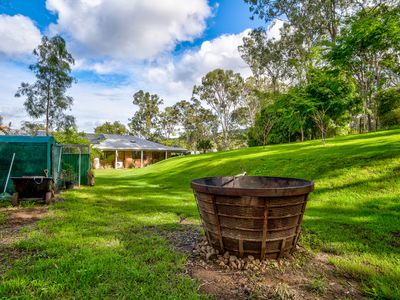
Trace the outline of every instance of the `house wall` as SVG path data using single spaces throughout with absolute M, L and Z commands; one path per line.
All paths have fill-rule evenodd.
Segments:
M 118 151 L 118 162 L 122 162 L 124 168 L 141 168 L 141 151 Z M 143 151 L 143 167 L 157 162 L 165 159 L 165 151 Z M 115 167 L 115 151 L 102 151 L 102 157 L 98 159 L 100 163 L 98 168 L 103 168 L 107 169 Z M 168 152 L 168 157 L 172 156 Z
M 102 157 L 99 158 L 100 166 L 100 168 L 105 168 L 107 169 L 112 168 L 114 167 L 115 157 L 115 151 L 103 151 L 102 153 Z

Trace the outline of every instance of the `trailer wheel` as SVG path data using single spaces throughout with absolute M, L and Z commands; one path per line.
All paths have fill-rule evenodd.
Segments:
M 47 192 L 45 195 L 45 203 L 47 204 L 51 204 L 52 200 L 52 192 Z
M 13 193 L 11 200 L 12 205 L 14 206 L 18 206 L 19 204 L 19 196 L 18 192 L 14 192 L 16 193 Z

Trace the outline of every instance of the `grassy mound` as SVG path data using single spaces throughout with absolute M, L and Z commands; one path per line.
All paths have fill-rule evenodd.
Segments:
M 363 284 L 364 292 L 371 297 L 384 298 L 400 298 L 400 190 L 400 129 L 363 135 L 350 136 L 331 139 L 324 146 L 318 141 L 252 148 L 218 153 L 170 159 L 139 170 L 106 170 L 97 172 L 96 186 L 92 188 L 87 187 L 62 194 L 65 201 L 52 206 L 48 217 L 38 223 L 38 228 L 30 231 L 27 238 L 11 246 L 22 254 L 19 259 L 10 261 L 13 267 L 0 267 L 0 297 L 18 296 L 49 298 L 165 298 L 165 294 L 172 298 L 199 298 L 195 281 L 178 274 L 187 259 L 181 254 L 173 251 L 166 240 L 144 229 L 149 226 L 174 229 L 182 217 L 198 220 L 198 213 L 190 186 L 190 180 L 198 177 L 239 174 L 243 168 L 250 175 L 282 176 L 303 178 L 314 180 L 316 189 L 310 198 L 304 219 L 301 243 L 314 251 L 322 251 L 329 254 L 331 262 L 341 271 L 360 279 Z

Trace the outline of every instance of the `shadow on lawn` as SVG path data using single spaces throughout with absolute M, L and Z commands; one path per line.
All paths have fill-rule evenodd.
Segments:
M 389 130 L 373 132 L 361 134 L 349 134 L 351 135 L 342 136 L 336 139 L 335 138 L 329 139 L 328 138 L 328 142 L 340 142 L 350 140 L 362 140 L 374 138 L 384 137 L 384 138 L 393 136 L 394 135 L 398 135 L 400 132 L 399 128 L 394 130 Z
M 392 149 L 386 155 L 382 153 L 382 144 L 373 146 L 363 147 L 362 151 L 353 146 L 342 146 L 340 156 L 329 149 L 317 149 L 309 151 L 305 154 L 297 153 L 295 160 L 290 155 L 262 153 L 255 156 L 250 154 L 249 157 L 243 156 L 226 162 L 217 159 L 215 164 L 207 164 L 208 157 L 198 158 L 195 162 L 182 160 L 173 171 L 160 175 L 159 171 L 155 173 L 147 172 L 143 174 L 132 173 L 121 178 L 112 178 L 112 187 L 106 178 L 99 178 L 97 189 L 103 189 L 106 193 L 111 187 L 116 194 L 135 195 L 139 196 L 143 195 L 147 197 L 149 190 L 156 190 L 155 195 L 167 193 L 177 197 L 181 192 L 172 190 L 181 189 L 183 193 L 190 193 L 190 183 L 192 179 L 207 176 L 222 176 L 235 174 L 240 171 L 240 162 L 246 162 L 250 167 L 245 169 L 251 174 L 274 176 L 287 176 L 300 177 L 315 180 L 330 179 L 343 174 L 342 169 L 369 166 L 373 161 L 373 165 L 384 164 L 386 160 L 400 157 L 400 145 L 396 145 L 396 149 Z M 371 182 L 369 178 L 363 182 L 351 182 L 345 185 L 321 189 L 317 187 L 317 192 L 324 192 L 332 189 L 349 188 Z M 265 155 L 265 167 L 259 164 L 260 155 Z M 399 167 L 390 170 L 395 173 L 400 173 Z M 383 181 L 391 178 L 380 178 L 372 181 Z M 281 172 L 290 166 L 291 172 Z M 318 167 L 315 167 L 315 160 L 319 161 Z M 393 147 L 392 143 L 386 144 Z M 253 162 L 254 158 L 258 162 Z M 321 165 L 321 161 L 326 162 Z
M 320 146 L 311 143 L 296 150 L 297 145 L 285 145 L 278 148 L 286 150 L 283 154 L 276 150 L 268 152 L 268 147 L 247 150 L 245 155 L 242 150 L 235 153 L 227 152 L 215 154 L 211 162 L 211 155 L 203 155 L 189 159 L 169 160 L 145 169 L 122 174 L 118 177 L 109 179 L 100 176 L 97 181 L 97 186 L 92 189 L 83 189 L 75 195 L 78 200 L 88 199 L 84 209 L 103 208 L 102 215 L 96 217 L 91 216 L 92 221 L 104 223 L 104 214 L 112 214 L 120 227 L 125 223 L 132 223 L 133 228 L 153 225 L 153 221 L 159 213 L 166 217 L 165 224 L 178 224 L 180 217 L 198 218 L 198 213 L 190 185 L 191 180 L 199 177 L 238 174 L 242 165 L 251 174 L 275 176 L 287 176 L 307 178 L 325 182 L 323 187 L 317 187 L 310 200 L 332 200 L 339 193 L 344 202 L 343 194 L 359 191 L 366 198 L 359 202 L 355 201 L 346 207 L 336 207 L 332 204 L 309 205 L 303 227 L 313 236 L 317 236 L 321 244 L 337 245 L 351 253 L 368 253 L 377 256 L 387 253 L 399 253 L 390 244 L 390 233 L 398 224 L 399 205 L 390 197 L 381 197 L 367 198 L 366 190 L 379 191 L 381 185 L 384 189 L 388 181 L 396 180 L 394 175 L 400 172 L 398 167 L 384 168 L 390 160 L 400 158 L 400 146 L 383 139 L 372 145 L 361 146 L 356 143 L 341 145 L 337 153 L 334 145 Z M 329 181 L 345 174 L 347 169 L 358 170 L 371 166 L 381 170 L 380 177 L 372 173 L 358 179 L 347 182 L 336 182 L 336 186 L 330 186 Z M 305 147 L 309 147 L 306 153 L 301 152 Z M 288 147 L 294 147 L 288 154 Z M 92 215 L 97 215 L 94 209 Z M 169 171 L 164 172 L 163 168 Z
M 162 175 L 161 181 L 159 173 L 153 174 L 148 171 L 145 175 L 146 179 L 150 179 L 154 182 L 172 182 L 176 185 L 175 178 L 186 178 L 188 186 L 192 179 L 199 177 L 210 176 L 230 176 L 236 174 L 241 173 L 241 167 L 248 172 L 249 175 L 280 176 L 286 176 L 301 177 L 312 180 L 321 179 L 331 175 L 331 173 L 339 174 L 342 169 L 350 167 L 368 165 L 372 159 L 374 163 L 388 159 L 400 157 L 400 143 L 396 144 L 389 142 L 383 144 L 365 146 L 349 145 L 344 145 L 340 147 L 340 153 L 329 147 L 320 146 L 313 149 L 309 149 L 305 154 L 302 150 L 301 147 L 292 151 L 293 153 L 275 151 L 272 153 L 268 151 L 253 152 L 244 154 L 240 151 L 234 155 L 228 152 L 217 155 L 211 162 L 207 155 L 203 157 L 196 157 L 196 161 L 182 159 L 176 166 L 174 170 Z M 385 147 L 390 149 L 387 154 L 381 153 Z M 224 157 L 229 157 L 229 160 L 225 160 Z M 141 175 L 137 176 L 141 179 Z
M 86 190 L 82 190 L 82 193 L 77 194 L 77 200 L 83 200 L 82 208 L 94 212 L 88 216 L 90 222 L 98 222 L 98 224 L 108 224 L 103 214 L 110 214 L 118 218 L 118 223 L 130 222 L 138 226 L 152 226 L 152 217 L 158 214 L 170 215 L 179 224 L 179 218 L 199 218 L 195 201 L 190 188 L 186 187 L 181 191 L 167 187 L 161 187 L 151 182 L 152 178 L 147 176 L 136 180 L 128 178 L 118 178 L 113 181 L 113 188 L 98 186 L 88 192 L 96 194 L 95 200 L 85 201 Z M 363 251 L 374 253 L 388 252 L 394 249 L 388 244 L 382 249 L 382 240 L 389 240 L 390 232 L 396 229 L 398 214 L 400 210 L 400 204 L 387 197 L 377 197 L 358 203 L 353 203 L 352 207 L 312 206 L 306 210 L 305 226 L 323 232 L 325 237 L 329 236 L 329 243 L 353 244 L 355 238 L 359 240 L 359 243 L 367 246 Z M 383 176 L 372 180 L 362 180 L 330 188 L 318 189 L 315 194 L 315 198 L 324 193 L 328 193 L 332 190 L 363 188 L 366 183 L 380 183 L 392 178 Z M 392 218 L 393 222 L 388 225 L 388 220 Z

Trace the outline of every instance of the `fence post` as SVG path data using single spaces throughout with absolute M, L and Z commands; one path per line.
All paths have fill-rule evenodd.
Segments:
M 78 185 L 80 188 L 81 182 L 81 149 L 79 146 L 79 155 L 78 170 Z
M 62 146 L 58 147 L 60 148 L 60 151 L 58 163 L 58 169 L 57 169 L 59 173 L 61 170 L 61 166 L 62 156 L 63 148 Z

